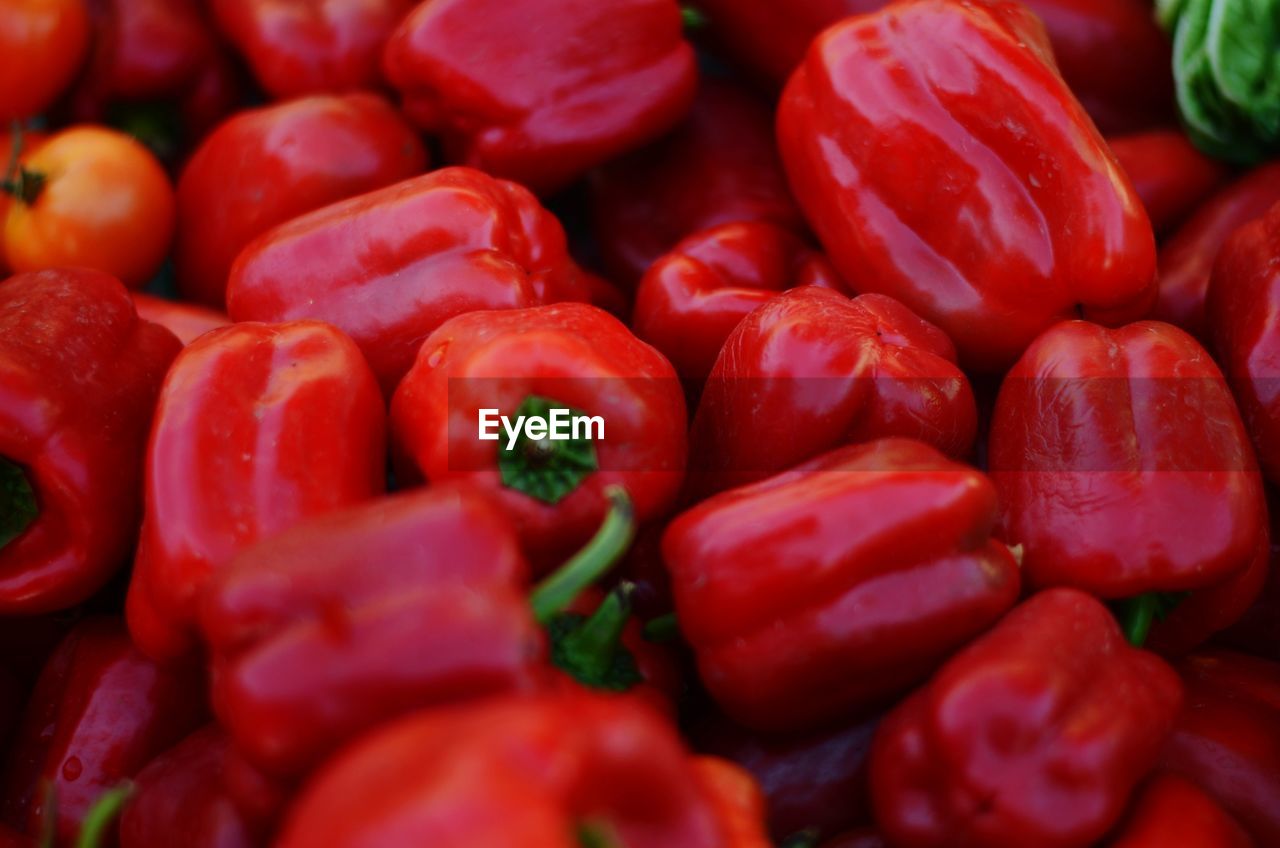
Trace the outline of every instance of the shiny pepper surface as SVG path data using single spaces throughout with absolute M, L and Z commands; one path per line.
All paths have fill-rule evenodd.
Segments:
M 419 4 L 403 21 L 389 41 L 383 58 L 387 78 L 402 94 L 406 114 L 422 128 L 441 137 L 450 161 L 475 167 L 544 194 L 563 187 L 593 167 L 655 139 L 683 119 L 694 97 L 696 70 L 694 52 L 683 38 L 680 10 L 675 0 L 520 0 L 515 6 L 508 0 L 433 0 Z
M 569 257 L 564 231 L 557 219 L 523 187 L 468 168 L 442 169 L 319 209 L 275 228 L 245 248 L 232 269 L 227 291 L 228 310 L 233 319 L 272 321 L 311 319 L 326 321 L 346 332 L 362 349 L 388 397 L 411 366 L 424 339 L 448 319 L 466 312 L 521 308 L 565 300 L 589 301 L 593 293 L 589 279 Z
M 145 482 L 146 513 L 126 608 L 131 635 L 143 651 L 157 659 L 175 659 L 193 649 L 197 595 L 210 573 L 225 566 L 239 551 L 312 515 L 371 498 L 385 487 L 385 415 L 377 384 L 354 343 L 332 327 L 314 321 L 279 324 L 242 323 L 212 331 L 186 347 L 173 364 L 162 390 L 150 439 Z
M 965 456 L 973 445 L 977 410 L 970 384 L 955 362 L 954 348 L 945 334 L 890 297 L 872 294 L 852 299 L 836 291 L 809 286 L 779 294 L 747 315 L 727 337 L 704 387 L 691 433 L 691 483 L 704 492 L 761 479 L 833 448 L 886 436 L 919 438 L 951 456 Z
M 923 679 L 941 660 L 995 622 L 1018 599 L 1018 567 L 1007 546 L 989 537 L 996 515 L 995 487 L 978 471 L 952 462 L 926 444 L 904 439 L 886 439 L 838 450 L 766 480 L 710 498 L 672 521 L 663 538 L 663 554 L 671 575 L 681 629 L 696 653 L 703 683 L 728 715 L 745 726 L 765 730 L 799 730 L 872 707 Z
M 1088 848 L 1121 816 L 1131 790 L 1156 761 L 1181 702 L 1181 686 L 1175 671 L 1154 655 L 1128 646 L 1108 609 L 1088 595 L 1071 589 L 1054 589 L 1033 596 L 951 660 L 924 687 L 894 709 L 880 726 L 871 753 L 871 785 L 877 821 L 891 844 L 900 848 Z
M 1167 848 L 1174 845 L 1193 845 L 1199 848 L 1253 848 L 1256 844 L 1244 829 L 1209 795 L 1184 778 L 1168 773 L 1160 773 L 1149 781 L 1136 798 L 1133 807 L 1115 834 L 1105 842 L 1106 848 Z
M 547 848 L 618 844 L 635 848 L 746 848 L 766 843 L 757 821 L 753 840 L 743 840 L 741 804 L 725 797 L 724 775 L 711 776 L 684 749 L 670 724 L 639 701 L 628 697 L 578 694 L 500 699 L 448 709 L 424 711 L 384 727 L 354 744 L 328 763 L 296 801 L 277 844 L 283 848 L 321 845 L 344 848 L 384 841 L 395 844 L 496 845 Z
M 1081 320 L 1059 324 L 1038 338 L 1004 379 L 993 417 L 988 455 L 992 476 L 1000 493 L 1002 539 L 1024 547 L 1023 571 L 1031 586 L 1069 585 L 1111 599 L 1155 591 L 1179 592 L 1219 585 L 1247 569 L 1259 555 L 1267 556 L 1267 515 L 1262 483 L 1244 427 L 1223 376 L 1204 349 L 1187 334 L 1170 325 L 1144 321 L 1113 331 Z
M 982 0 L 962 4 L 939 0 L 902 0 L 873 15 L 852 18 L 823 32 L 783 92 L 777 123 L 781 151 L 796 197 L 837 269 L 857 291 L 890 294 L 950 334 L 966 367 L 994 371 L 1009 366 L 1038 333 L 1058 320 L 1080 314 L 1112 324 L 1142 318 L 1155 296 L 1155 244 L 1147 214 L 1109 149 L 1054 67 L 1040 22 L 1019 4 Z
M 142 512 L 141 483 L 147 436 L 163 376 L 182 345 L 166 329 L 138 318 L 123 284 L 105 273 L 84 269 L 44 271 L 15 275 L 0 284 L 0 613 L 29 614 L 65 608 L 86 599 L 126 562 L 136 536 Z

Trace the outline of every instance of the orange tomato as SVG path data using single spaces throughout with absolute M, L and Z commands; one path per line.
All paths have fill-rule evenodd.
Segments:
M 7 169 L 12 160 L 15 137 L 13 133 L 7 129 L 0 129 L 0 169 Z M 30 153 L 44 141 L 47 136 L 44 132 L 32 131 L 23 131 L 21 137 L 21 152 Z M 0 190 L 0 234 L 3 234 L 3 225 L 12 201 L 10 195 Z M 3 251 L 2 244 L 0 244 L 0 273 L 8 270 Z M 0 170 L 0 181 L 5 178 L 4 172 Z
M 26 198 L 14 197 L 3 223 L 3 252 L 9 268 L 16 272 L 63 266 L 83 266 L 111 273 L 132 288 L 140 288 L 157 272 L 168 251 L 174 230 L 175 202 L 173 187 L 161 164 L 145 147 L 127 135 L 99 127 L 72 127 L 48 138 L 44 143 L 20 157 L 24 182 L 37 188 Z
M 84 61 L 89 45 L 90 21 L 84 0 L 0 0 L 0 118 L 6 121 L 37 115 L 49 106 L 72 80 Z

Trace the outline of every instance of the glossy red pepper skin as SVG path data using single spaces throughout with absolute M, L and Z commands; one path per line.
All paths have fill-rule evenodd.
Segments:
M 1148 214 L 1157 235 L 1163 234 L 1182 221 L 1219 186 L 1229 172 L 1224 166 L 1199 151 L 1181 130 L 1157 129 L 1138 133 L 1109 137 L 1108 142 L 1115 157 L 1128 177 Z
M 1273 492 L 1269 502 L 1269 510 L 1271 521 L 1271 548 L 1269 561 L 1264 569 L 1266 576 L 1264 586 L 1252 605 L 1233 625 L 1215 636 L 1213 644 L 1274 661 L 1280 661 L 1280 507 Z
M 1161 766 L 1184 776 L 1212 796 L 1263 846 L 1280 843 L 1280 664 L 1228 652 L 1214 652 L 1190 656 L 1179 666 L 1187 689 L 1186 703 L 1161 758 Z
M 886 436 L 918 437 L 952 456 L 964 456 L 971 450 L 976 428 L 976 406 L 970 385 L 955 362 L 954 348 L 942 332 L 893 299 L 882 295 L 864 295 L 853 299 L 834 291 L 810 287 L 785 291 L 751 313 L 728 335 L 703 389 L 691 433 L 692 481 L 700 490 L 713 491 L 761 479 L 839 446 Z
M 207 720 L 200 670 L 194 667 L 164 668 L 142 656 L 131 643 L 122 622 L 113 618 L 92 618 L 78 625 L 50 657 L 31 697 L 16 744 L 9 752 L 0 788 L 0 809 L 8 823 L 32 836 L 40 834 L 46 811 L 45 781 L 51 784 L 55 802 L 57 844 L 72 844 L 84 816 L 102 794 L 131 777 L 150 760 Z
M 170 331 L 185 345 L 207 332 L 231 323 L 229 317 L 206 307 L 191 303 L 170 300 L 132 291 L 130 295 L 140 318 L 159 325 Z
M 953 462 L 923 443 L 902 439 L 885 439 L 837 450 L 771 478 L 709 498 L 673 521 L 663 537 L 663 555 L 670 571 L 681 631 L 695 652 L 704 685 L 731 719 L 758 730 L 802 730 L 868 709 L 922 680 L 940 661 L 988 627 L 1018 600 L 1019 569 L 1007 546 L 989 537 L 996 515 L 995 489 L 982 473 Z
M 782 95 L 777 124 L 780 149 L 796 198 L 837 269 L 856 290 L 892 295 L 949 333 L 966 368 L 997 372 L 1012 363 L 1039 332 L 1061 319 L 1080 314 L 1113 324 L 1142 318 L 1155 296 L 1155 247 L 1150 222 L 1126 176 L 1054 68 L 1042 27 L 1023 6 L 991 0 L 960 4 L 936 0 L 903 0 L 873 15 L 854 18 L 828 29 L 817 39 Z
M 213 124 L 236 106 L 241 94 L 241 83 L 198 0 L 88 0 L 95 35 L 88 65 L 70 96 L 69 111 L 76 122 L 102 122 L 114 106 L 163 101 L 177 106 L 186 140 L 198 140 Z
M 748 314 L 784 289 L 811 284 L 848 293 L 848 288 L 825 257 L 788 229 L 762 221 L 746 221 L 717 226 L 688 236 L 652 265 L 638 286 L 631 324 L 637 335 L 660 350 L 670 360 L 682 378 L 697 382 L 705 379 L 711 371 L 725 339 Z
M 866 758 L 878 719 L 846 722 L 834 728 L 797 734 L 763 734 L 738 727 L 720 715 L 713 715 L 695 724 L 690 732 L 696 749 L 737 763 L 756 779 L 765 797 L 770 833 L 779 842 L 802 831 L 826 837 L 871 820 L 866 771 Z
M 1177 674 L 1155 655 L 1128 646 L 1107 608 L 1088 595 L 1072 589 L 1052 589 L 1033 596 L 951 660 L 925 686 L 893 710 L 882 723 L 871 750 L 870 776 L 877 821 L 890 844 L 904 848 L 983 846 L 989 848 L 1089 846 L 1120 818 L 1131 790 L 1156 761 L 1182 700 Z
M 242 323 L 212 331 L 186 347 L 175 360 L 162 389 L 148 448 L 145 487 L 146 512 L 127 601 L 128 628 L 141 650 L 159 660 L 179 658 L 193 649 L 197 594 L 211 573 L 225 566 L 239 551 L 312 515 L 369 499 L 385 487 L 385 414 L 376 382 L 354 343 L 332 327 L 315 321 L 280 324 Z
M 384 56 L 385 75 L 402 96 L 406 114 L 426 131 L 440 136 L 449 159 L 519 183 L 543 195 L 562 188 L 597 165 L 642 146 L 678 124 L 694 98 L 697 72 L 693 50 L 683 38 L 680 9 L 675 0 L 614 0 L 606 5 L 590 0 L 521 0 L 516 7 L 506 0 L 435 0 L 420 4 L 406 16 L 388 42 Z M 529 26 L 537 21 L 537 38 L 530 38 Z
M 220 28 L 246 60 L 259 84 L 276 100 L 310 94 L 342 92 L 381 87 L 382 81 L 379 65 L 383 45 L 398 22 L 414 6 L 414 0 L 208 0 Z
M 397 182 L 425 170 L 427 159 L 420 140 L 389 103 L 375 94 L 309 97 L 242 111 L 208 135 L 187 163 L 177 186 L 178 222 L 175 256 L 178 287 L 184 298 L 223 310 L 227 276 L 237 255 L 250 241 L 278 224 L 326 205 Z
M 33 492 L 38 513 L 22 533 L 0 547 L 0 613 L 28 615 L 68 607 L 89 597 L 124 563 L 135 540 L 141 514 L 141 481 L 147 434 L 163 375 L 181 346 L 169 331 L 138 318 L 123 284 L 105 273 L 85 269 L 44 271 L 15 275 L 0 283 L 0 457 L 20 466 Z
M 1206 314 L 1206 304 L 1214 262 L 1227 239 L 1240 227 L 1263 216 L 1280 198 L 1280 162 L 1257 168 L 1216 193 L 1176 232 L 1162 248 L 1159 255 L 1159 292 L 1152 317 L 1178 326 L 1203 340 L 1210 337 Z
M 262 842 L 253 825 L 235 806 L 226 788 L 225 768 L 230 746 L 227 735 L 214 724 L 197 731 L 151 761 L 134 779 L 134 791 L 119 820 L 119 848 L 151 848 L 162 845 L 183 845 L 192 848 L 252 848 Z
M 1244 226 L 1229 238 L 1218 257 L 1210 286 L 1208 310 L 1213 344 L 1239 404 L 1264 472 L 1271 482 L 1280 484 L 1280 271 L 1275 263 L 1280 251 L 1280 208 L 1279 204 L 1262 218 Z
M 1022 570 L 1031 587 L 1069 585 L 1105 598 L 1121 598 L 1154 591 L 1177 592 L 1216 586 L 1245 571 L 1268 546 L 1265 496 L 1251 447 L 1226 382 L 1206 351 L 1190 336 L 1172 325 L 1144 321 L 1113 331 L 1081 320 L 1061 323 L 1039 337 L 1004 379 L 993 416 L 988 455 L 992 476 L 1000 493 L 1002 539 L 1024 547 Z M 1246 598 L 1234 614 L 1241 615 L 1250 601 Z
M 523 591 L 528 570 L 509 522 L 477 493 L 443 487 L 381 499 L 317 517 L 249 548 L 210 580 L 203 595 L 201 625 L 214 662 L 214 706 L 239 751 L 257 768 L 284 779 L 300 776 L 347 741 L 366 730 L 418 708 L 532 689 L 546 648 Z
M 1137 796 L 1132 808 L 1119 828 L 1104 844 L 1109 848 L 1164 848 L 1171 845 L 1192 845 L 1204 848 L 1254 848 L 1255 842 L 1217 802 L 1189 781 L 1176 775 L 1161 773 L 1151 779 Z
M 772 848 L 773 844 L 763 831 L 761 824 L 765 817 L 766 801 L 761 789 L 749 773 L 732 763 L 715 757 L 693 757 L 692 766 L 697 783 L 708 798 L 720 825 L 721 844 L 725 848 Z
M 569 303 L 527 309 L 469 313 L 449 320 L 424 341 L 413 368 L 398 387 L 391 404 L 392 438 L 398 481 L 468 480 L 494 495 L 516 525 L 525 551 L 539 570 L 562 559 L 591 537 L 606 513 L 606 488 L 619 484 L 630 494 L 638 524 L 662 515 L 673 505 L 682 481 L 686 458 L 686 411 L 680 384 L 670 364 L 655 350 L 634 337 L 623 324 L 601 310 L 585 304 Z M 490 408 L 512 418 L 530 396 L 545 397 L 565 408 L 605 419 L 605 438 L 594 442 L 598 469 L 585 474 L 553 503 L 504 484 L 499 467 L 499 443 L 477 439 L 479 409 Z
M 228 310 L 233 320 L 324 320 L 347 332 L 362 349 L 388 396 L 413 364 L 422 341 L 448 319 L 469 311 L 523 308 L 562 300 L 588 300 L 593 293 L 587 279 L 570 257 L 561 224 L 524 188 L 468 168 L 445 168 L 319 209 L 275 228 L 245 248 L 233 266 L 227 289 Z
M 801 233 L 806 227 L 790 193 L 774 141 L 772 113 L 767 104 L 726 82 L 704 77 L 686 119 L 666 137 L 634 153 L 609 162 L 591 174 L 589 183 L 593 231 L 609 278 L 633 287 L 650 265 L 686 237 L 719 224 L 746 221 L 768 222 Z
M 1043 21 L 1059 68 L 1073 92 L 1104 132 L 1126 132 L 1171 122 L 1174 115 L 1170 44 L 1155 22 L 1149 5 L 1143 0 L 1030 0 L 1025 4 Z M 792 0 L 784 4 L 769 0 L 701 0 L 696 4 L 707 12 L 709 38 L 765 81 L 780 86 L 800 62 L 814 37 L 827 27 L 848 16 L 873 12 L 889 4 L 884 0 Z
M 418 713 L 370 734 L 326 764 L 293 805 L 277 843 L 282 848 L 323 844 L 335 848 L 367 844 L 370 839 L 390 839 L 397 844 L 515 845 L 525 848 L 565 848 L 576 843 L 573 834 L 597 827 L 630 848 L 718 848 L 742 821 L 720 822 L 724 795 L 708 793 L 707 777 L 684 749 L 673 729 L 654 712 L 633 698 L 584 694 L 510 698 Z

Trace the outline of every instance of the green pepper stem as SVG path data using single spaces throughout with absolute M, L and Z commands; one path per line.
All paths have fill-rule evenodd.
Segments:
M 24 533 L 39 515 L 39 508 L 33 487 L 22 467 L 0 455 L 0 549 Z
M 1151 592 L 1126 600 L 1122 607 L 1121 622 L 1127 639 L 1134 647 L 1143 647 L 1156 616 L 1159 600 L 1156 594 Z
M 77 848 L 101 848 L 108 826 L 114 821 L 133 792 L 133 784 L 127 781 L 100 795 L 85 817 L 75 844 Z
M 603 678 L 611 667 L 621 642 L 622 635 L 631 613 L 631 598 L 635 589 L 634 584 L 625 581 L 609 593 L 593 614 L 578 628 L 563 638 L 561 651 L 574 658 L 576 668 L 572 669 L 592 679 Z
M 621 486 L 610 486 L 604 491 L 610 502 L 610 510 L 593 538 L 575 555 L 556 571 L 536 586 L 530 596 L 530 603 L 538 622 L 545 625 L 558 613 L 567 608 L 583 590 L 598 581 L 628 548 L 635 534 L 634 506 L 626 492 Z
M 643 637 L 647 642 L 663 643 L 675 640 L 680 635 L 678 619 L 675 612 L 671 612 L 647 621 L 642 629 Z
M 683 27 L 688 30 L 697 30 L 701 29 L 707 25 L 707 18 L 699 9 L 689 6 L 681 6 L 681 12 Z

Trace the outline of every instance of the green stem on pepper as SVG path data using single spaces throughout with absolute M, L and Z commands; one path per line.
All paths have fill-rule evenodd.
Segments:
M 537 620 L 544 625 L 548 624 L 556 614 L 566 609 L 582 591 L 599 580 L 628 548 L 635 534 L 634 506 L 622 486 L 610 486 L 604 492 L 610 503 L 610 510 L 593 538 L 567 562 L 535 587 L 530 596 L 530 602 Z

